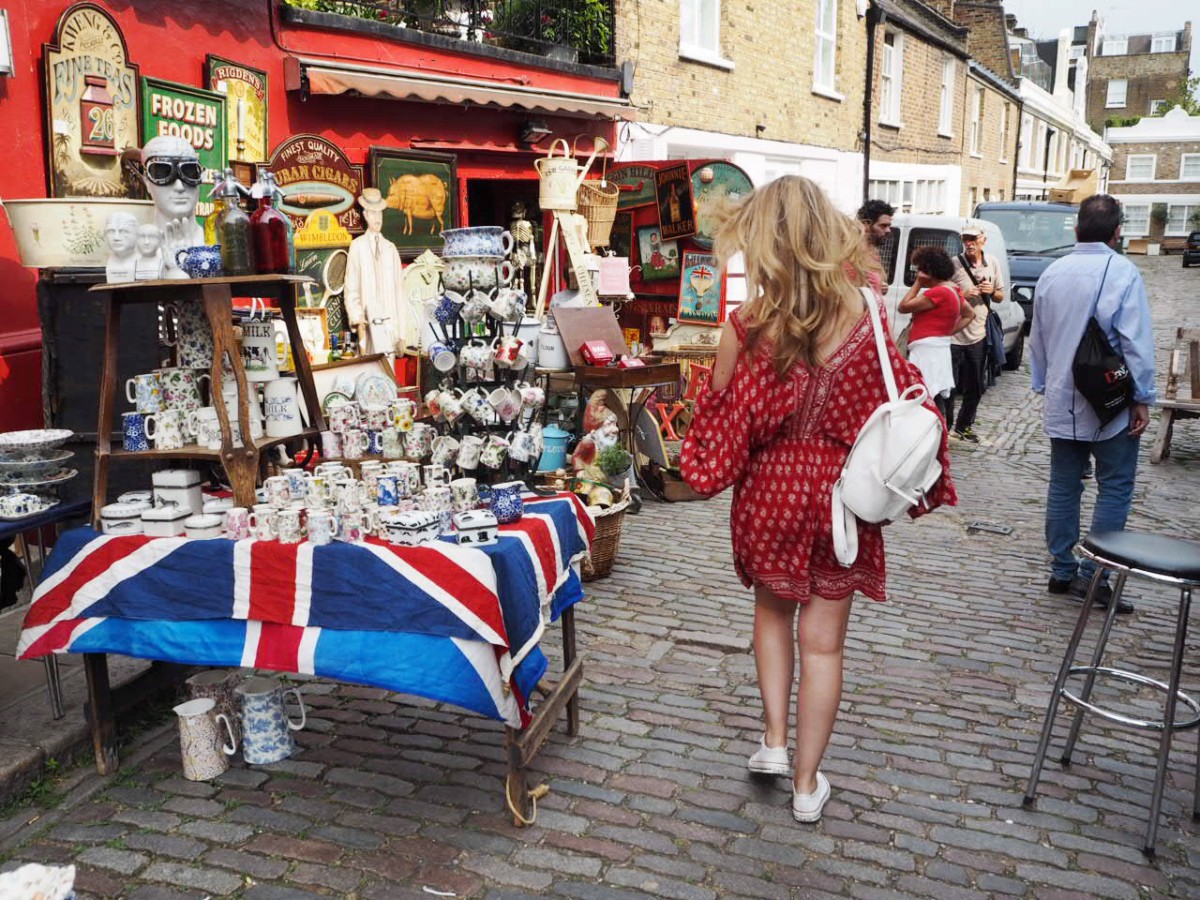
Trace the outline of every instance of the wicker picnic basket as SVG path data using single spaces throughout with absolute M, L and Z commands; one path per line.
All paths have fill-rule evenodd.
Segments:
M 610 574 L 618 552 L 625 514 L 630 502 L 629 488 L 627 484 L 618 501 L 608 508 L 598 513 L 595 518 L 595 531 L 591 548 L 590 556 L 584 558 L 581 568 L 582 580 L 587 582 L 606 577 Z
M 618 206 L 619 189 L 616 184 L 600 180 L 582 181 L 576 191 L 577 212 L 585 217 L 588 227 L 588 243 L 592 249 L 599 247 L 608 246 Z

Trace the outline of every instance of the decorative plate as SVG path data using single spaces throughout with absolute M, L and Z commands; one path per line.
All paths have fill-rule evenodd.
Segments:
M 35 429 L 0 433 L 0 454 L 13 454 L 31 451 L 49 451 L 58 449 L 64 443 L 74 436 L 74 432 L 67 429 Z
M 354 398 L 356 384 L 353 376 L 348 373 L 342 373 L 335 376 L 332 385 L 332 391 L 342 394 L 348 399 Z
M 693 243 L 706 250 L 712 249 L 717 216 L 724 205 L 747 195 L 754 189 L 751 180 L 742 169 L 730 162 L 714 161 L 697 167 L 691 176 L 693 198 L 696 210 L 695 215 L 696 233 L 689 238 Z
M 7 516 L 0 514 L 0 521 L 19 521 L 39 515 L 58 505 L 61 501 L 59 499 L 43 498 L 44 502 L 39 509 L 24 515 L 16 516 Z
M 77 470 L 64 468 L 48 474 L 37 474 L 33 475 L 6 473 L 0 474 L 0 485 L 7 487 L 22 488 L 27 489 L 31 488 L 57 486 L 72 479 L 78 474 Z
M 371 373 L 364 373 L 358 377 L 355 394 L 359 402 L 365 406 L 370 405 L 386 405 L 397 398 L 398 392 L 395 384 L 386 375 Z
M 322 399 L 322 411 L 327 414 L 332 408 L 352 401 L 350 396 L 342 391 L 332 390 Z
M 64 463 L 74 455 L 73 451 L 67 450 L 59 450 L 46 453 L 23 453 L 6 456 L 0 455 L 0 478 L 7 475 L 21 477 L 33 477 L 39 474 L 56 470 L 62 467 Z

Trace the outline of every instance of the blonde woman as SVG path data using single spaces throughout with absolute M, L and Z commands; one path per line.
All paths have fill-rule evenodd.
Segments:
M 859 523 L 859 558 L 847 569 L 836 562 L 831 537 L 831 491 L 859 429 L 887 395 L 861 287 L 868 284 L 879 303 L 879 284 L 874 261 L 857 223 L 837 211 L 816 184 L 802 177 L 784 177 L 753 192 L 731 211 L 717 231 L 716 248 L 722 261 L 743 253 L 750 298 L 725 324 L 710 385 L 698 401 L 682 454 L 683 474 L 694 489 L 707 496 L 734 486 L 731 527 L 734 561 L 740 580 L 755 591 L 754 649 L 766 730 L 749 762 L 751 772 L 793 776 L 793 815 L 798 822 L 817 822 L 830 795 L 829 782 L 818 770 L 836 719 L 842 686 L 842 655 L 852 597 L 856 591 L 880 602 L 885 599 L 884 547 L 880 525 Z M 939 458 L 945 473 L 932 493 L 930 507 L 956 501 L 945 438 Z M 899 389 L 921 381 L 919 372 L 900 357 L 888 336 L 888 351 Z M 797 648 L 800 662 L 796 715 L 794 766 L 788 762 L 788 720 Z

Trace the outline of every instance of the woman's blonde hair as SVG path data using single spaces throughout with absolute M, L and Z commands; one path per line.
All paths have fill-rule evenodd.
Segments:
M 878 269 L 878 261 L 867 244 L 861 224 L 837 210 L 815 182 L 800 176 L 784 176 L 754 191 L 730 209 L 716 231 L 715 249 L 723 267 L 737 252 L 744 256 L 748 295 L 739 315 L 747 333 L 747 349 L 766 343 L 776 370 L 782 378 L 798 362 L 812 368 L 819 363 L 818 350 L 823 340 L 851 311 L 862 307 L 858 287 L 866 283 L 867 272 Z

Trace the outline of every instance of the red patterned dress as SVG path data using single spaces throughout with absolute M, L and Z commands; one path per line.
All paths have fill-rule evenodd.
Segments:
M 740 355 L 731 383 L 720 391 L 705 391 L 698 400 L 682 449 L 681 468 L 686 481 L 698 492 L 709 497 L 734 484 L 731 524 L 733 552 L 737 573 L 746 587 L 764 585 L 779 597 L 806 604 L 812 594 L 836 601 L 850 597 L 856 591 L 880 602 L 885 599 L 885 558 L 881 525 L 859 522 L 859 555 L 851 567 L 843 567 L 835 558 L 831 530 L 831 492 L 857 433 L 876 407 L 888 399 L 869 317 L 865 314 L 842 343 L 816 371 L 799 363 L 781 380 L 763 347 Z M 913 508 L 914 517 L 942 504 L 954 505 L 958 500 L 950 474 L 947 438 L 944 434 L 939 459 L 944 473 L 931 492 L 927 508 Z M 919 371 L 900 356 L 889 334 L 887 344 L 899 392 L 922 379 Z M 740 341 L 745 344 L 745 331 L 736 311 L 731 318 Z

